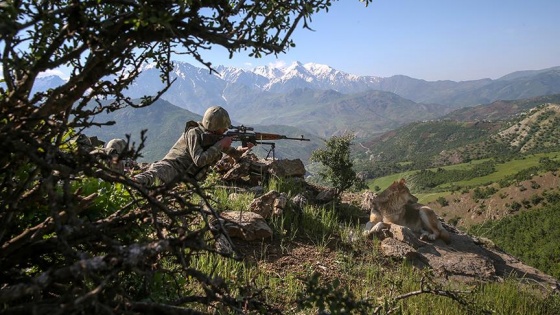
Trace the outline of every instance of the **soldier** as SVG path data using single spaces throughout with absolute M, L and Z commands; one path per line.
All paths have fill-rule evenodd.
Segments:
M 187 122 L 185 130 L 163 159 L 152 164 L 148 170 L 135 176 L 134 180 L 139 183 L 144 185 L 149 186 L 162 182 L 166 184 L 180 180 L 181 177 L 187 177 L 197 180 L 201 180 L 205 177 L 209 167 L 213 165 L 221 159 L 223 153 L 236 157 L 240 156 L 244 152 L 250 149 L 254 145 L 249 143 L 246 147 L 236 149 L 231 147 L 232 137 L 225 137 L 214 143 L 207 144 L 203 140 L 204 134 L 222 135 L 229 129 L 231 122 L 228 112 L 220 106 L 214 106 L 207 109 L 201 122 L 191 121 Z
M 108 163 L 110 168 L 118 173 L 123 174 L 125 170 L 125 161 L 120 158 L 121 153 L 127 149 L 127 142 L 123 139 L 112 139 L 107 143 L 105 147 L 106 153 L 108 155 L 109 159 Z
M 127 144 L 125 140 L 117 138 L 118 139 L 113 139 L 108 142 L 107 143 L 104 148 L 95 149 L 90 153 L 106 160 L 107 166 L 112 170 L 121 174 L 124 174 L 125 168 L 125 161 L 120 158 L 120 156 L 127 148 Z

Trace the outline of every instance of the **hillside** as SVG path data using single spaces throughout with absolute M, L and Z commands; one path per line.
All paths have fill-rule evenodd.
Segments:
M 521 153 L 545 151 L 548 150 L 554 150 L 559 146 L 560 128 L 558 128 L 560 121 L 560 105 L 556 104 L 548 103 L 534 108 L 523 114 L 521 114 L 518 120 L 511 122 L 509 127 L 501 131 L 492 138 L 499 142 L 507 144 L 515 150 Z
M 419 104 L 392 93 L 373 90 L 349 95 L 330 90 L 325 91 L 305 89 L 297 89 L 285 95 L 270 95 L 257 104 L 251 105 L 248 101 L 244 107 L 239 106 L 232 110 L 232 117 L 250 124 L 280 124 L 293 126 L 325 138 L 335 135 L 340 135 L 346 132 L 352 132 L 358 137 L 381 133 L 418 120 L 433 119 L 451 110 L 447 107 L 435 104 Z
M 454 111 L 440 118 L 443 119 L 447 119 L 461 121 L 472 121 L 489 120 L 493 121 L 500 120 L 508 120 L 539 105 L 550 103 L 560 104 L 560 94 L 554 94 L 552 95 L 548 95 L 525 99 L 515 100 L 501 100 L 482 105 L 465 107 Z
M 560 118 L 560 105 L 549 103 L 544 104 L 534 100 L 521 102 L 530 109 L 523 112 L 519 109 L 515 115 L 506 119 L 494 121 L 487 120 L 461 121 L 446 119 L 413 123 L 386 133 L 371 140 L 360 142 L 356 150 L 356 163 L 362 170 L 369 170 L 376 177 L 409 169 L 416 169 L 461 163 L 484 158 L 507 158 L 521 154 L 554 151 L 560 149 L 560 144 L 556 140 L 558 136 L 558 122 Z M 461 117 L 470 117 L 478 115 L 470 114 L 463 108 Z M 478 106 L 471 111 L 477 113 L 482 110 Z M 502 106 L 500 102 L 489 106 Z

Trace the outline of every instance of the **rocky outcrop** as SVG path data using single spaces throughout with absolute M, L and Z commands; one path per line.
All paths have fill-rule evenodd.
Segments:
M 272 176 L 276 178 L 304 178 L 306 171 L 303 162 L 299 159 L 290 160 L 288 159 L 281 160 L 271 159 L 260 159 L 253 154 L 248 153 L 236 160 L 229 156 L 225 156 L 216 164 L 215 169 L 222 174 L 223 181 L 246 185 L 258 185 Z
M 272 190 L 259 197 L 254 199 L 249 206 L 248 210 L 259 214 L 266 219 L 275 216 L 281 215 L 288 201 L 286 193 L 282 193 Z
M 452 230 L 450 243 L 448 244 L 440 240 L 429 242 L 420 240 L 409 228 L 392 224 L 389 228 L 374 235 L 380 239 L 380 251 L 384 255 L 409 261 L 414 265 L 420 268 L 430 268 L 439 276 L 446 279 L 465 282 L 480 281 L 500 281 L 511 276 L 535 281 L 555 290 L 560 290 L 560 284 L 558 280 L 534 268 L 523 263 L 511 255 L 504 252 L 487 240 L 477 238 L 458 231 L 449 226 L 445 226 L 448 230 Z
M 310 202 L 316 202 L 323 203 L 331 201 L 334 197 L 335 189 L 322 189 L 309 185 L 306 192 L 298 194 L 289 200 L 287 194 L 272 190 L 263 194 L 264 189 L 261 184 L 270 176 L 277 178 L 290 178 L 304 182 L 304 176 L 306 172 L 303 162 L 299 159 L 293 160 L 282 160 L 258 159 L 254 154 L 246 154 L 236 160 L 226 155 L 216 164 L 215 169 L 221 176 L 224 181 L 237 184 L 239 190 L 250 192 L 256 196 L 245 211 L 238 212 L 234 211 L 228 211 L 221 213 L 221 220 L 229 237 L 236 238 L 248 241 L 267 238 L 272 236 L 272 230 L 267 224 L 266 220 L 272 217 L 282 215 L 286 208 L 300 213 L 303 211 L 303 207 Z M 235 191 L 228 197 L 232 200 L 237 199 L 238 195 Z
M 248 241 L 259 239 L 265 239 L 272 236 L 272 230 L 268 225 L 263 217 L 257 213 L 246 211 L 227 211 L 222 213 L 221 214 L 222 224 L 227 234 L 233 238 L 239 238 Z

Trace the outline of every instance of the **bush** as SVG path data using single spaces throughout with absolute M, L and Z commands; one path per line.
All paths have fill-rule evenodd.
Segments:
M 449 204 L 449 203 L 446 198 L 445 198 L 441 196 L 439 197 L 438 197 L 436 201 L 443 207 L 448 206 Z
M 355 136 L 351 134 L 346 134 L 342 136 L 334 136 L 326 141 L 326 148 L 313 151 L 310 159 L 312 161 L 321 163 L 325 167 L 318 173 L 322 178 L 329 181 L 337 191 L 337 198 L 344 191 L 351 187 L 356 182 L 356 173 L 353 169 L 353 164 L 350 158 L 350 147 L 351 143 Z

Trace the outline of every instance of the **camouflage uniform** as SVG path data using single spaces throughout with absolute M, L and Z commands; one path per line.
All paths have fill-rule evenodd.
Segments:
M 223 153 L 232 153 L 237 150 L 230 148 L 223 151 L 219 143 L 215 143 L 203 148 L 203 134 L 225 128 L 229 128 L 231 122 L 227 113 L 222 107 L 215 106 L 208 109 L 203 118 L 202 122 L 189 121 L 186 126 L 185 131 L 162 160 L 154 163 L 150 166 L 148 170 L 135 176 L 134 180 L 144 185 L 149 186 L 156 184 L 158 179 L 166 184 L 178 179 L 179 176 L 184 176 L 199 180 L 204 178 L 209 168 L 221 159 Z

